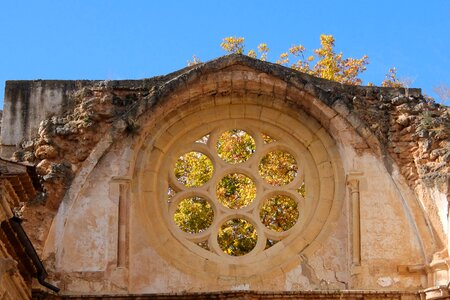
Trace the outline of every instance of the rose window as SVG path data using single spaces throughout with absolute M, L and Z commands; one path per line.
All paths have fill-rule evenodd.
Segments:
M 177 142 L 180 146 L 169 165 L 166 197 L 169 221 L 174 235 L 184 243 L 189 243 L 198 247 L 198 251 L 206 251 L 222 256 L 236 257 L 263 252 L 283 239 L 288 238 L 293 230 L 304 222 L 305 196 L 304 171 L 303 162 L 300 156 L 287 140 L 287 136 L 277 136 L 252 128 L 243 129 L 237 128 L 217 127 L 193 142 Z

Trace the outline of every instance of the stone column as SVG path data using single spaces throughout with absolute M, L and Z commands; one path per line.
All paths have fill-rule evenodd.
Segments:
M 118 211 L 117 238 L 117 267 L 120 268 L 127 267 L 128 238 L 129 206 L 129 194 L 130 178 L 126 177 L 114 177 L 111 183 L 110 194 L 111 198 L 116 199 L 117 203 Z
M 358 177 L 363 174 L 359 172 L 353 172 L 348 175 L 347 180 L 347 184 L 349 188 L 350 195 L 351 211 L 351 216 L 352 224 L 351 228 L 352 238 L 352 244 L 351 248 L 352 252 L 352 266 L 361 266 L 361 244 L 360 205 L 360 196 L 359 181 Z

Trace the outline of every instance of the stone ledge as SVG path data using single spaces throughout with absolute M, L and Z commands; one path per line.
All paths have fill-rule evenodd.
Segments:
M 79 300 L 96 299 L 107 300 L 112 299 L 116 300 L 135 299 L 157 299 L 161 300 L 176 299 L 240 299 L 245 300 L 268 299 L 319 299 L 323 300 L 332 299 L 346 299 L 350 300 L 357 299 L 373 300 L 378 299 L 391 300 L 407 300 L 420 299 L 420 292 L 396 291 L 357 290 L 330 290 L 326 291 L 304 291 L 282 292 L 239 291 L 226 291 L 190 293 L 185 292 L 181 293 L 175 293 L 135 294 L 122 295 L 118 294 L 112 295 L 56 295 L 50 294 L 40 291 L 33 291 L 33 299 L 48 300 L 81 299 Z
M 423 292 L 426 296 L 425 300 L 426 299 L 429 300 L 446 299 L 450 299 L 450 282 L 448 285 L 444 285 L 428 288 L 423 291 Z

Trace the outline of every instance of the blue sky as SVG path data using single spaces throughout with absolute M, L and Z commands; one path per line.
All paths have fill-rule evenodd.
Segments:
M 261 42 L 267 43 L 270 49 L 269 60 L 276 60 L 278 56 L 293 44 L 301 43 L 308 49 L 319 48 L 319 34 L 333 34 L 336 40 L 336 50 L 343 52 L 345 57 L 359 58 L 365 54 L 369 56 L 370 63 L 362 77 L 365 83 L 372 82 L 379 85 L 390 67 L 396 66 L 399 77 L 412 81 L 411 87 L 420 87 L 429 95 L 434 96 L 433 87 L 442 84 L 450 85 L 450 0 L 346 1 L 264 1 L 213 1 L 173 1 L 56 0 L 25 1 L 21 0 L 1 0 L 0 5 L 0 108 L 3 104 L 4 80 L 35 79 L 139 79 L 169 73 L 185 66 L 193 54 L 206 61 L 225 54 L 219 45 L 224 36 L 243 36 L 246 40 L 247 49 L 254 48 Z

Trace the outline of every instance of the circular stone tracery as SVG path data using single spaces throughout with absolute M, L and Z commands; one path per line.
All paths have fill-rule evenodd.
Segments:
M 161 257 L 184 272 L 193 272 L 206 278 L 221 276 L 236 276 L 242 278 L 259 274 L 292 262 L 292 253 L 313 253 L 331 230 L 330 219 L 335 220 L 342 203 L 345 187 L 341 163 L 337 149 L 328 133 L 320 128 L 317 122 L 299 110 L 293 110 L 279 101 L 276 108 L 255 104 L 256 99 L 243 98 L 244 105 L 217 105 L 207 108 L 200 102 L 190 102 L 188 107 L 181 107 L 182 114 L 163 115 L 159 122 L 162 126 L 149 125 L 143 128 L 142 134 L 145 138 L 138 154 L 136 167 L 137 193 L 133 193 L 142 212 L 139 222 L 146 228 L 145 244 L 155 249 Z M 251 179 L 256 188 L 256 197 L 247 205 L 238 209 L 227 208 L 217 200 L 216 190 L 218 182 L 227 174 L 241 174 Z M 178 180 L 173 171 L 179 157 L 190 152 L 203 153 L 212 163 L 212 173 L 210 178 L 200 186 L 189 187 Z M 269 153 L 278 150 L 293 156 L 298 170 L 290 183 L 278 185 L 270 184 L 259 172 L 259 165 L 263 157 Z M 247 251 L 233 255 L 225 253 L 218 235 L 225 223 L 234 219 L 247 221 L 256 230 L 254 247 L 248 246 Z M 199 197 L 207 201 L 213 212 L 212 221 L 198 230 L 184 230 L 175 222 L 174 217 L 180 202 L 191 197 Z M 218 156 L 217 143 L 222 133 L 234 129 L 245 131 L 254 141 L 254 148 L 246 160 L 235 163 L 226 161 Z M 277 216 L 273 217 L 274 210 L 268 210 L 264 221 L 261 211 L 266 202 L 279 194 L 292 198 L 297 205 L 298 217 L 293 213 L 292 225 L 280 225 L 283 231 L 269 225 Z M 286 205 L 285 211 L 292 211 L 292 205 Z
M 169 217 L 183 233 L 181 238 L 202 248 L 220 255 L 235 257 L 244 256 L 250 253 L 259 253 L 274 245 L 285 237 L 287 232 L 297 224 L 302 223 L 300 210 L 304 204 L 304 197 L 296 191 L 304 186 L 304 173 L 298 163 L 297 151 L 288 144 L 283 142 L 283 137 L 274 136 L 261 131 L 256 127 L 251 129 L 251 134 L 245 130 L 221 125 L 214 128 L 209 132 L 204 132 L 187 143 L 180 143 L 181 149 L 188 149 L 178 159 L 170 169 L 174 172 L 168 176 L 167 202 L 169 206 Z M 175 193 L 179 200 L 176 209 L 170 208 Z M 208 195 L 209 201 L 199 194 Z M 201 143 L 202 151 L 196 151 Z M 178 186 L 177 192 L 172 186 Z M 288 197 L 285 192 L 290 192 Z

